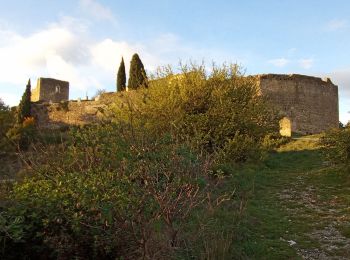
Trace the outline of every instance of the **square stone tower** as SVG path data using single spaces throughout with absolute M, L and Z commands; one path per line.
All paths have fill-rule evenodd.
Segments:
M 32 102 L 36 102 L 40 101 L 45 102 L 51 102 L 55 103 L 63 101 L 68 101 L 69 99 L 69 82 L 50 78 L 39 78 L 37 81 L 37 85 L 35 89 L 32 90 L 31 99 Z

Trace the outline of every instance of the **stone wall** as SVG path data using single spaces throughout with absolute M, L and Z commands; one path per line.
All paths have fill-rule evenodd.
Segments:
M 97 122 L 102 119 L 103 113 L 107 107 L 116 97 L 118 93 L 105 93 L 95 100 L 82 100 L 70 101 L 55 103 L 44 102 L 32 103 L 32 112 L 39 128 L 46 128 L 53 129 L 58 128 L 69 125 L 82 125 Z
M 257 76 L 258 82 L 260 86 L 261 94 L 267 97 L 274 106 L 280 110 L 282 116 L 288 118 L 291 122 L 291 128 L 292 132 L 304 134 L 319 133 L 334 127 L 338 127 L 339 122 L 338 99 L 338 87 L 332 83 L 330 79 L 323 80 L 320 78 L 295 74 L 289 75 L 266 74 Z
M 329 79 L 323 80 L 319 78 L 294 74 L 288 75 L 265 74 L 256 76 L 261 92 L 280 112 L 280 116 L 284 118 L 280 123 L 281 130 L 281 134 L 289 136 L 292 132 L 304 134 L 319 133 L 334 127 L 338 127 L 339 118 L 338 105 L 338 87 L 332 83 Z M 33 105 L 33 113 L 40 127 L 45 128 L 52 128 L 67 125 L 79 125 L 98 121 L 102 118 L 102 113 L 113 100 L 123 93 L 104 93 L 95 101 L 73 101 L 56 103 L 46 102 L 38 102 Z M 48 97 L 44 92 L 43 96 Z M 49 85 L 54 86 L 54 84 Z
M 31 101 L 34 102 L 55 102 L 68 101 L 69 99 L 69 82 L 54 79 L 48 78 L 39 78 L 37 82 L 37 86 L 33 91 L 32 89 Z

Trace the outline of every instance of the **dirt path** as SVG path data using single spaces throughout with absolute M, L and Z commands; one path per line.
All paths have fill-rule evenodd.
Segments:
M 300 225 L 305 225 L 305 230 L 301 230 L 301 233 L 296 235 L 301 239 L 299 246 L 298 241 L 290 240 L 289 245 L 294 247 L 298 254 L 304 259 L 350 259 L 350 238 L 346 231 L 350 222 L 350 206 L 349 202 L 350 186 L 346 186 L 337 172 L 322 161 L 322 156 L 319 156 L 313 161 L 308 162 L 305 157 L 295 161 L 296 165 L 302 165 L 308 168 L 306 171 L 303 167 L 295 166 L 296 171 L 288 172 L 289 178 L 285 179 L 291 184 L 277 193 L 282 207 L 295 222 L 299 222 Z M 319 155 L 317 149 L 317 139 L 308 138 L 300 138 L 290 145 L 280 149 L 281 152 L 295 151 L 295 147 L 310 149 L 308 153 L 315 153 L 315 155 Z
M 318 174 L 311 171 L 307 174 L 298 175 L 290 188 L 285 188 L 278 194 L 280 202 L 284 209 L 293 220 L 305 225 L 307 230 L 298 236 L 304 241 L 299 247 L 298 241 L 291 240 L 289 244 L 295 248 L 299 256 L 305 259 L 350 259 L 350 238 L 342 234 L 343 229 L 349 224 L 350 219 L 350 215 L 344 211 L 350 205 L 346 205 L 333 191 L 338 187 L 331 186 L 325 187 L 317 185 L 313 185 L 309 175 Z M 321 194 L 327 189 L 328 198 L 324 198 Z M 302 246 L 307 242 L 314 245 L 308 247 Z
M 322 160 L 322 156 L 319 150 L 317 138 L 300 138 L 281 148 L 267 163 L 267 167 L 258 173 L 255 181 L 256 185 L 255 193 L 248 207 L 249 220 L 258 223 L 250 227 L 252 232 L 250 244 L 261 245 L 252 249 L 261 251 L 251 252 L 251 258 L 260 259 L 350 259 L 350 175 L 344 174 L 340 170 L 330 166 Z

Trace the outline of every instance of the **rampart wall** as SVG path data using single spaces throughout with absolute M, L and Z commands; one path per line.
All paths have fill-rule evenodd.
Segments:
M 323 80 L 320 78 L 295 74 L 287 75 L 266 74 L 257 76 L 259 83 L 262 95 L 267 97 L 274 106 L 280 110 L 281 116 L 284 116 L 291 121 L 291 131 L 297 133 L 308 134 L 319 133 L 329 129 L 338 127 L 339 121 L 338 98 L 338 87 L 332 83 L 330 79 Z
M 78 100 L 55 103 L 41 102 L 33 103 L 32 108 L 32 112 L 39 128 L 46 128 L 53 129 L 69 125 L 82 125 L 90 123 L 98 122 L 103 117 L 103 113 L 116 96 L 118 93 L 106 93 L 101 95 L 98 99 L 94 100 Z
M 280 110 L 280 115 L 283 119 L 280 123 L 282 135 L 289 135 L 292 133 L 310 134 L 319 133 L 332 128 L 338 127 L 339 122 L 338 99 L 338 87 L 331 82 L 330 79 L 323 80 L 319 78 L 295 74 L 289 75 L 265 74 L 255 76 L 260 87 L 261 94 L 267 98 L 276 109 Z M 33 103 L 32 113 L 36 117 L 39 127 L 46 128 L 52 128 L 67 125 L 80 125 L 98 121 L 102 116 L 103 112 L 107 107 L 120 93 L 104 93 L 95 101 L 73 101 L 65 102 L 62 98 L 59 103 L 46 102 L 39 102 Z M 45 84 L 48 89 L 42 90 L 43 83 L 41 83 L 41 97 L 50 98 L 49 92 L 56 90 L 51 88 L 57 81 Z M 35 97 L 35 92 L 32 93 Z M 67 94 L 63 94 L 67 97 Z

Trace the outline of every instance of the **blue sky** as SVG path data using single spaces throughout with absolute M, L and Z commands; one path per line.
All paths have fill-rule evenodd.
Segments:
M 33 88 L 38 77 L 53 77 L 70 81 L 71 85 L 70 98 L 92 96 L 98 89 L 115 90 L 115 76 L 122 54 L 125 58 L 127 70 L 131 56 L 134 52 L 138 52 L 147 70 L 152 73 L 158 66 L 169 64 L 177 66 L 180 60 L 185 62 L 189 60 L 221 63 L 226 62 L 237 62 L 245 68 L 247 74 L 270 73 L 298 73 L 322 77 L 328 76 L 339 86 L 340 104 L 340 119 L 346 123 L 350 118 L 350 32 L 350 1 L 303 0 L 264 0 L 236 1 L 176 0 L 121 1 L 95 0 L 11 0 L 0 0 L 0 96 L 7 104 L 16 105 L 22 95 L 27 79 L 31 78 Z

